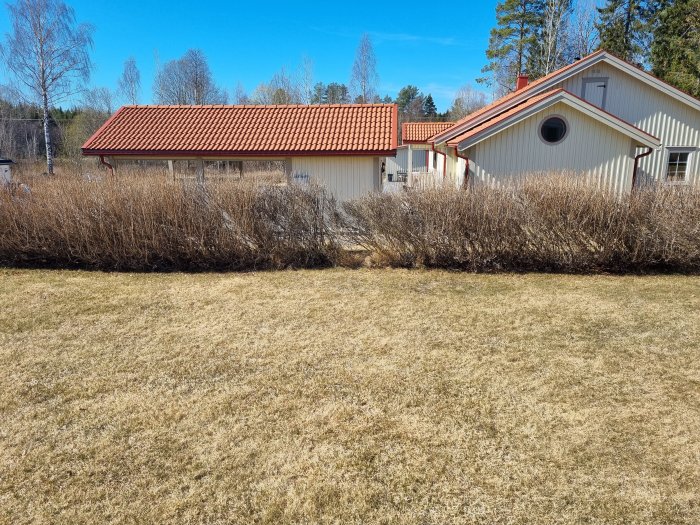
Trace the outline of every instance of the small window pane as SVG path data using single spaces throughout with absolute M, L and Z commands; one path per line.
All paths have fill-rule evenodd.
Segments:
M 558 143 L 565 137 L 567 129 L 565 121 L 558 117 L 551 117 L 543 122 L 540 129 L 541 136 L 544 141 L 551 144 Z
M 667 180 L 673 182 L 681 182 L 685 180 L 689 158 L 689 152 L 670 152 L 668 157 L 667 176 Z

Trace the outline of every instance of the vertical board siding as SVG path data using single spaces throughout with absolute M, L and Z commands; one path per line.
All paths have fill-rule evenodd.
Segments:
M 609 77 L 605 110 L 629 122 L 660 139 L 663 147 L 641 160 L 639 175 L 641 180 L 654 181 L 663 181 L 665 177 L 668 151 L 668 147 L 681 147 L 700 148 L 700 112 L 664 93 L 605 63 L 599 63 L 564 81 L 557 85 L 578 96 L 582 96 L 583 79 L 593 77 Z M 688 182 L 700 185 L 700 150 L 692 155 L 688 176 Z
M 336 157 L 292 157 L 292 176 L 299 174 L 307 174 L 311 180 L 325 187 L 341 202 L 358 198 L 367 193 L 374 191 L 377 186 L 379 174 L 375 170 L 376 161 L 375 157 L 361 157 L 340 156 Z
M 535 114 L 468 149 L 471 177 L 474 184 L 483 183 L 498 186 L 515 180 L 524 174 L 562 172 L 582 174 L 595 181 L 598 186 L 619 194 L 630 191 L 632 180 L 632 142 L 629 137 L 562 103 L 558 103 Z M 551 115 L 562 115 L 568 123 L 568 134 L 564 141 L 556 145 L 545 144 L 539 137 L 539 126 L 542 120 Z

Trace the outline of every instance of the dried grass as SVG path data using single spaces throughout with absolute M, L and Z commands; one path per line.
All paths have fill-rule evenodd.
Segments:
M 0 523 L 30 523 L 361 523 L 696 524 L 700 513 L 700 362 L 700 286 L 697 277 L 513 276 L 395 270 L 341 270 L 224 274 L 108 274 L 61 271 L 3 270 L 0 279 Z

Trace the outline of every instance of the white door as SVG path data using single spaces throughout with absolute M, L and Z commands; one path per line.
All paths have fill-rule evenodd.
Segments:
M 608 86 L 608 78 L 588 78 L 583 80 L 583 89 L 582 98 L 583 98 L 592 104 L 602 109 L 605 109 Z

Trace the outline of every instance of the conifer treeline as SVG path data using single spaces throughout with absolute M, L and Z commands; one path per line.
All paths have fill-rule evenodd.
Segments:
M 625 60 L 648 70 L 662 79 L 695 96 L 700 96 L 700 0 L 608 0 L 599 8 L 589 0 L 501 0 L 496 7 L 497 25 L 491 31 L 489 46 L 486 52 L 488 63 L 483 72 L 487 75 L 480 80 L 501 94 L 514 88 L 514 80 L 518 73 L 526 73 L 534 80 L 598 49 L 604 49 Z

